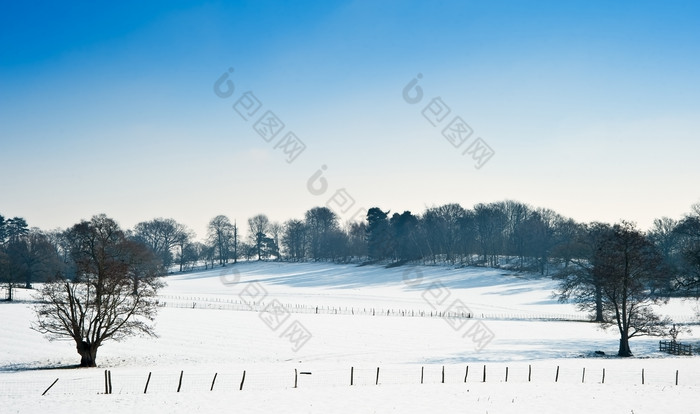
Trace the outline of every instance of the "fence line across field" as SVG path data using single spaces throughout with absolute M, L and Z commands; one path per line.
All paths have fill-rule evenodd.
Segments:
M 700 373 L 681 369 L 682 360 L 676 360 L 679 367 L 661 368 L 657 367 L 631 368 L 616 366 L 569 366 L 496 363 L 492 364 L 401 366 L 350 366 L 346 368 L 291 368 L 287 366 L 276 368 L 213 372 L 175 371 L 145 372 L 138 374 L 96 369 L 60 372 L 38 379 L 7 379 L 0 375 L 0 395 L 42 395 L 49 396 L 59 394 L 144 394 L 222 392 L 244 392 L 248 390 L 260 390 L 306 388 L 353 387 L 436 384 L 517 383 L 612 384 L 616 385 L 689 386 L 700 386 Z
M 466 319 L 470 318 L 500 320 L 532 320 L 589 322 L 592 320 L 588 316 L 581 314 L 552 314 L 530 313 L 499 313 L 477 312 L 472 313 L 437 311 L 439 310 L 360 307 L 314 306 L 303 304 L 288 304 L 281 304 L 288 313 L 336 315 L 392 316 L 407 317 L 431 317 L 455 319 Z M 241 300 L 191 296 L 159 295 L 158 302 L 159 307 L 243 311 L 252 311 L 259 312 L 264 311 L 271 302 L 245 302 Z
M 456 319 L 472 318 L 490 320 L 522 320 L 591 322 L 591 317 L 585 314 L 527 313 L 505 310 L 501 312 L 475 312 L 471 313 L 457 312 L 448 312 L 428 309 L 356 307 L 326 306 L 313 306 L 306 304 L 281 304 L 289 313 L 310 314 L 384 316 L 415 317 L 430 317 Z M 210 309 L 217 310 L 244 311 L 262 312 L 269 305 L 270 301 L 256 302 L 245 302 L 239 299 L 223 298 L 204 296 L 158 295 L 158 306 L 170 308 Z M 34 301 L 34 289 L 15 288 L 15 296 L 18 301 Z M 696 316 L 683 315 L 667 315 L 678 324 L 698 324 Z M 0 286 L 0 297 L 4 292 Z

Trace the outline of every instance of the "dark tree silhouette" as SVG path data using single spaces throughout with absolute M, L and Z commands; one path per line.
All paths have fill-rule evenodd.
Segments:
M 300 261 L 304 260 L 306 256 L 307 236 L 306 227 L 303 221 L 293 219 L 286 221 L 283 227 L 282 245 L 288 259 L 294 261 Z
M 186 244 L 193 234 L 186 226 L 172 219 L 157 218 L 152 220 L 138 223 L 134 228 L 135 236 L 148 245 L 163 262 L 163 266 L 167 269 L 173 263 L 173 252 L 174 248 Z
M 214 254 L 219 260 L 219 264 L 223 266 L 228 263 L 233 250 L 235 250 L 234 261 L 236 260 L 237 250 L 237 227 L 233 225 L 227 217 L 223 215 L 218 215 L 209 222 L 208 229 L 208 237 L 210 245 L 214 248 Z
M 263 214 L 260 214 L 248 219 L 251 245 L 255 247 L 258 260 L 262 260 L 265 257 L 267 257 L 271 241 L 267 234 L 270 229 L 270 222 L 267 216 Z
M 394 251 L 394 241 L 388 217 L 389 212 L 383 212 L 380 208 L 374 207 L 368 210 L 367 215 L 367 246 L 368 256 L 375 260 L 381 260 L 391 258 Z
M 326 207 L 315 207 L 306 212 L 304 221 L 306 232 L 308 245 L 307 254 L 314 260 L 331 259 L 335 258 L 338 253 L 339 241 L 338 236 L 339 228 L 337 215 L 333 211 Z
M 401 214 L 395 213 L 390 220 L 394 235 L 396 254 L 397 259 L 401 261 L 407 261 L 416 260 L 421 257 L 418 241 L 419 235 L 419 218 L 415 216 L 408 210 Z
M 574 242 L 570 244 L 571 252 L 567 254 L 572 256 L 571 265 L 562 268 L 555 277 L 561 280 L 560 289 L 558 293 L 561 302 L 565 302 L 572 298 L 585 310 L 592 310 L 595 322 L 605 322 L 605 318 L 603 306 L 603 286 L 598 274 L 594 272 L 594 259 L 598 249 L 605 238 L 609 237 L 612 230 L 610 225 L 603 223 L 592 223 L 584 228 L 577 236 Z

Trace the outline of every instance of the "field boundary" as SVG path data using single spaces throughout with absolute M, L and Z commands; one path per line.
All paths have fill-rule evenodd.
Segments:
M 144 372 L 140 375 L 109 370 L 94 370 L 57 372 L 55 377 L 45 377 L 41 379 L 10 380 L 0 377 L 0 395 L 48 395 L 75 394 L 79 395 L 112 394 L 150 394 L 244 392 L 248 390 L 271 390 L 276 389 L 352 387 L 435 384 L 514 383 L 526 383 L 541 384 L 549 383 L 679 386 L 700 386 L 700 376 L 688 370 L 668 369 L 637 370 L 616 368 L 611 370 L 599 367 L 522 364 L 475 364 L 465 365 L 433 365 L 394 367 L 350 366 L 345 369 L 329 368 L 319 370 L 284 367 L 270 369 L 212 372 L 189 372 L 185 370 L 166 372 Z
M 404 308 L 348 307 L 334 306 L 313 306 L 305 304 L 283 304 L 284 309 L 290 313 L 303 314 L 344 315 L 408 317 L 461 319 L 510 320 L 568 321 L 573 322 L 592 322 L 590 318 L 583 315 L 570 314 L 522 313 L 515 312 L 511 313 L 506 312 L 500 313 L 478 312 L 472 313 Z M 262 312 L 270 304 L 266 302 L 246 302 L 235 299 L 223 299 L 198 296 L 158 295 L 158 306 L 162 307 L 186 309 L 203 309 Z

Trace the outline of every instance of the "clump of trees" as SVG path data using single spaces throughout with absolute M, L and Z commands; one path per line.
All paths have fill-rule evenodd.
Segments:
M 44 233 L 35 228 L 30 229 L 23 218 L 17 217 L 6 219 L 0 215 L 0 282 L 6 289 L 6 300 L 12 301 L 14 289 L 18 287 L 31 288 L 33 282 L 46 280 L 52 273 L 60 261 L 54 247 L 54 239 L 51 234 Z
M 168 269 L 175 263 L 179 265 L 182 272 L 188 262 L 188 255 L 192 255 L 194 233 L 184 225 L 175 221 L 174 219 L 157 218 L 152 220 L 138 223 L 134 228 L 133 233 L 133 237 L 149 246 L 154 253 L 161 261 L 165 269 Z

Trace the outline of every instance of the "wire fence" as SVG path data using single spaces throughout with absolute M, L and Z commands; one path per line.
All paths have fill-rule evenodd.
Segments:
M 262 369 L 221 372 L 195 372 L 181 371 L 143 372 L 140 376 L 130 372 L 103 370 L 57 371 L 55 376 L 45 376 L 41 379 L 14 379 L 0 378 L 0 395 L 37 395 L 74 394 L 79 395 L 118 394 L 213 393 L 244 392 L 248 390 L 265 390 L 303 388 L 324 389 L 335 387 L 360 387 L 390 385 L 505 383 L 534 383 L 597 384 L 671 386 L 700 386 L 700 372 L 689 369 L 653 366 L 640 369 L 618 365 L 609 370 L 604 366 L 572 366 L 508 364 L 475 365 L 360 367 L 309 369 L 283 367 Z
M 422 309 L 364 307 L 314 306 L 306 304 L 281 304 L 289 313 L 334 315 L 354 315 L 434 318 L 463 319 L 475 318 L 497 320 L 530 320 L 591 322 L 590 318 L 584 314 L 527 313 L 499 313 L 477 312 L 472 313 L 443 311 Z M 159 307 L 177 308 L 206 309 L 240 311 L 254 311 L 259 312 L 265 310 L 269 303 L 265 302 L 248 302 L 238 299 L 218 298 L 202 296 L 191 296 L 159 295 L 158 302 Z M 281 305 L 276 301 L 275 306 Z
M 463 319 L 475 318 L 487 320 L 552 321 L 591 322 L 591 317 L 584 313 L 550 313 L 509 311 L 505 309 L 501 312 L 474 312 L 470 313 L 443 311 L 420 308 L 356 307 L 321 305 L 316 306 L 305 304 L 282 303 L 281 305 L 290 313 L 333 315 L 355 315 L 434 318 Z M 182 295 L 158 295 L 158 306 L 170 308 L 191 309 L 206 309 L 236 311 L 249 311 L 262 312 L 270 303 L 264 301 L 258 302 L 245 302 L 239 298 L 208 296 Z M 31 302 L 35 300 L 35 289 L 14 288 L 12 293 L 16 302 Z M 676 324 L 691 325 L 698 325 L 698 319 L 696 315 L 664 315 L 671 318 Z M 0 298 L 4 298 L 7 289 L 0 286 Z M 280 302 L 276 301 L 275 306 L 279 306 Z

